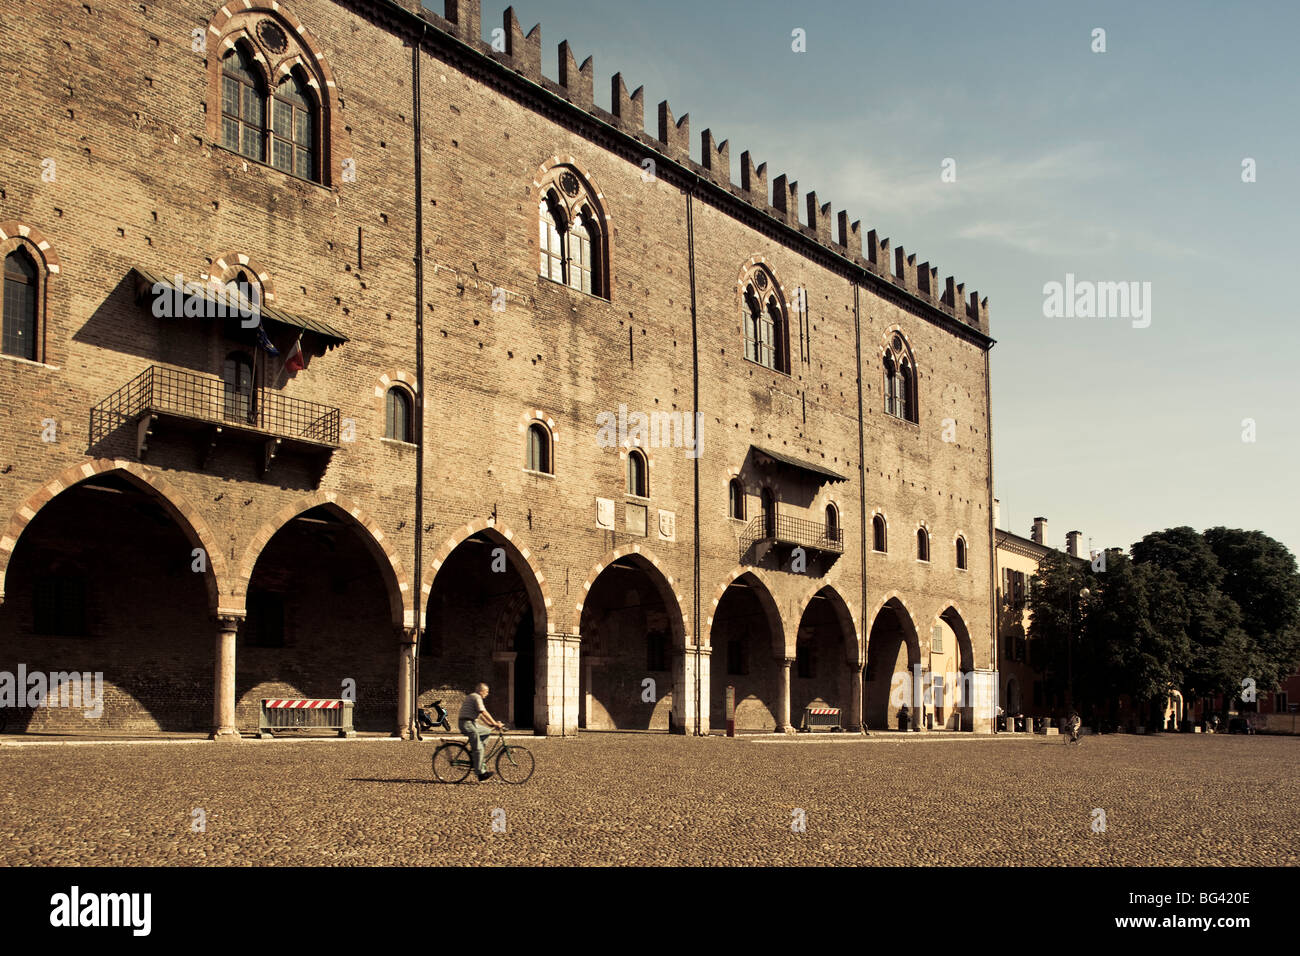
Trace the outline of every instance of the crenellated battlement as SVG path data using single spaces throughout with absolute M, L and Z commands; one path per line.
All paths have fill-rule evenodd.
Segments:
M 988 335 L 988 300 L 975 292 L 965 295 L 965 285 L 948 275 L 941 286 L 939 269 L 907 252 L 901 244 L 894 249 L 891 263 L 891 242 L 869 229 L 864 247 L 860 221 L 851 221 L 847 212 L 840 209 L 835 230 L 831 202 L 822 203 L 814 190 L 805 195 L 805 221 L 801 223 L 798 182 L 783 172 L 772 179 L 770 196 L 766 162 L 756 165 L 748 149 L 740 154 L 740 184 L 731 181 L 729 141 L 718 142 L 710 128 L 701 132 L 699 162 L 691 157 L 689 113 L 676 119 L 667 100 L 658 103 L 655 134 L 645 129 L 644 86 L 630 93 L 621 73 L 612 74 L 609 113 L 594 104 L 594 64 L 590 55 L 579 66 L 568 40 L 559 42 L 559 76 L 555 83 L 542 76 L 541 24 L 524 33 L 512 6 L 503 12 L 504 52 L 483 41 L 480 0 L 444 0 L 444 18 L 423 9 L 424 20 L 533 82 L 561 96 L 580 109 L 644 143 L 713 184 L 919 300 Z
M 658 139 L 664 146 L 663 152 L 674 159 L 689 161 L 689 114 L 685 114 L 675 124 L 669 103 L 665 100 L 658 105 Z

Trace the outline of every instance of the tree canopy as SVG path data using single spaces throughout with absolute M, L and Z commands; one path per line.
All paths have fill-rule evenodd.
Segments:
M 1032 618 L 1028 636 L 1036 643 L 1048 690 L 1083 709 L 1101 707 L 1123 695 L 1154 706 L 1176 688 L 1188 697 L 1223 694 L 1227 700 L 1242 692 L 1244 678 L 1253 678 L 1260 692 L 1274 689 L 1300 665 L 1300 577 L 1294 556 L 1279 542 L 1259 532 L 1214 527 L 1201 533 L 1190 527 L 1176 527 L 1148 534 L 1131 548 L 1131 558 L 1109 551 L 1103 571 L 1055 551 L 1044 558 L 1032 582 L 1029 601 Z

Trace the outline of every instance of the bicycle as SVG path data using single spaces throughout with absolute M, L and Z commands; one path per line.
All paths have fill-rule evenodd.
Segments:
M 530 751 L 519 745 L 506 744 L 503 730 L 498 729 L 494 735 L 493 747 L 484 759 L 485 766 L 495 758 L 496 775 L 509 784 L 523 784 L 533 775 L 536 761 Z M 435 777 L 443 783 L 461 783 L 475 767 L 469 747 L 465 743 L 447 742 L 438 747 L 432 758 L 432 766 Z

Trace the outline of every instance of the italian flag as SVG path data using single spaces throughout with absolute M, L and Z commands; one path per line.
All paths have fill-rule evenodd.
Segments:
M 288 353 L 284 363 L 284 369 L 288 372 L 292 374 L 304 369 L 306 365 L 301 346 L 301 337 L 300 335 Z

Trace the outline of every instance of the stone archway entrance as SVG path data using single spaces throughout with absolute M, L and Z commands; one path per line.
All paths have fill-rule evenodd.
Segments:
M 629 554 L 618 558 L 600 571 L 584 599 L 580 623 L 579 700 L 579 728 L 587 730 L 675 730 L 685 726 L 684 627 L 676 599 L 663 573 L 641 554 Z
M 778 726 L 782 701 L 781 669 L 784 665 L 784 636 L 778 608 L 768 589 L 756 575 L 745 572 L 734 579 L 726 589 L 714 612 L 710 639 L 711 647 L 710 726 L 716 731 L 726 729 L 725 694 L 727 685 L 735 687 L 737 731 L 772 731 Z
M 262 697 L 336 698 L 355 693 L 353 723 L 356 731 L 390 732 L 398 722 L 394 651 L 402 611 L 393 568 L 382 556 L 368 530 L 348 513 L 330 503 L 309 508 L 287 521 L 272 535 L 258 555 L 247 584 L 247 616 L 241 628 L 236 664 L 236 721 L 243 730 L 256 728 Z
M 910 715 L 917 709 L 912 699 L 911 679 L 921 660 L 919 640 L 910 615 L 900 599 L 895 597 L 888 600 L 877 613 L 868 640 L 866 668 L 864 679 L 864 717 L 869 729 L 898 729 L 897 713 L 905 702 Z
M 46 692 L 58 683 L 57 704 L 9 712 L 8 732 L 91 733 L 201 732 L 210 730 L 213 712 L 213 650 L 216 631 L 212 619 L 217 591 L 212 565 L 193 527 L 178 515 L 178 506 L 144 480 L 126 471 L 106 470 L 68 487 L 40 507 L 20 531 L 5 572 L 5 601 L 0 607 L 0 642 L 9 657 L 5 669 L 22 663 L 28 675 L 43 674 Z
M 792 667 L 790 686 L 791 722 L 800 728 L 806 707 L 835 707 L 841 710 L 841 726 L 851 727 L 856 710 L 854 681 L 859 675 L 855 665 L 858 661 L 857 643 L 851 613 L 837 592 L 829 586 L 818 591 L 809 602 L 802 615 L 797 634 L 795 662 Z
M 426 624 L 420 647 L 420 707 L 441 699 L 454 723 L 461 701 L 480 681 L 491 685 L 487 706 L 492 715 L 515 729 L 545 730 L 547 717 L 545 696 L 540 693 L 539 671 L 545 660 L 546 621 L 545 604 L 532 569 L 509 539 L 492 529 L 484 529 L 459 542 L 442 562 L 433 580 L 426 607 Z

